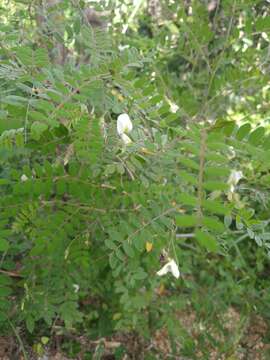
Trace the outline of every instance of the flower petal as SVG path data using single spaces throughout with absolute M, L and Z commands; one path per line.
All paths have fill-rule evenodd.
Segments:
M 166 274 L 170 271 L 170 267 L 169 263 L 168 263 L 164 265 L 157 273 L 158 276 L 162 276 Z
M 133 126 L 131 121 L 129 115 L 125 113 L 121 114 L 120 114 L 117 119 L 117 131 L 120 136 L 124 133 L 128 133 L 132 131 Z
M 126 145 L 132 143 L 132 140 L 128 137 L 130 136 L 128 136 L 124 133 L 120 135 L 122 140 Z
M 233 186 L 237 185 L 237 184 L 241 179 L 242 177 L 243 179 L 243 175 L 242 171 L 240 171 L 232 170 L 230 176 L 228 180 L 228 184 Z
M 24 173 L 21 177 L 21 181 L 24 182 L 28 180 L 28 178 Z
M 169 272 L 173 273 L 172 274 L 175 278 L 179 278 L 180 276 L 180 272 L 178 266 L 174 260 L 171 260 L 161 268 L 157 273 L 158 276 L 162 276 L 168 273 Z
M 178 266 L 174 260 L 171 260 L 169 264 L 170 264 L 170 269 L 171 269 L 170 271 L 175 278 L 179 278 L 180 274 L 180 272 Z

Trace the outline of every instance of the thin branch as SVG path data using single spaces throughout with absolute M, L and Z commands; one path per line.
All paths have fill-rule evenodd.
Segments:
M 195 236 L 195 234 L 193 233 L 188 233 L 186 234 L 176 234 L 176 238 L 194 238 Z
M 0 269 L 0 273 L 7 275 L 11 277 L 15 277 L 22 278 L 23 276 L 18 273 L 13 272 Z
M 203 191 L 203 184 L 204 166 L 205 162 L 206 144 L 206 140 L 207 136 L 206 129 L 202 129 L 201 131 L 201 135 L 200 154 L 200 161 L 199 170 L 198 189 L 197 193 L 198 199 L 198 214 L 199 218 L 202 218 L 202 211 Z
M 131 14 L 127 20 L 127 21 L 123 28 L 122 33 L 123 34 L 125 34 L 128 29 L 129 25 L 136 15 L 144 1 L 145 0 L 139 0 L 135 6 Z
M 15 335 L 15 336 L 17 339 L 24 357 L 24 360 L 29 360 L 29 358 L 24 347 L 22 340 L 17 330 L 10 320 L 7 317 L 7 320 L 11 328 Z
M 145 228 L 163 216 L 168 214 L 173 211 L 175 211 L 175 208 L 170 208 L 166 210 L 162 213 L 153 218 L 148 222 L 141 227 L 139 228 L 128 236 L 128 240 L 130 243 L 130 238 L 135 236 L 136 234 L 140 232 Z

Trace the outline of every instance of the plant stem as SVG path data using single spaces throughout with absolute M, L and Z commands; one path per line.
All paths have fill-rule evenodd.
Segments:
M 9 324 L 17 339 L 20 346 L 20 350 L 22 351 L 24 358 L 24 360 L 29 360 L 29 358 L 24 347 L 22 340 L 17 330 L 9 319 L 7 317 L 7 320 Z

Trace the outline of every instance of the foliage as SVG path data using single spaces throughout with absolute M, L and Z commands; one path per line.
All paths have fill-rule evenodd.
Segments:
M 230 354 L 234 344 L 216 345 L 209 331 L 197 344 L 175 320 L 177 312 L 192 307 L 208 328 L 224 329 L 218 315 L 232 305 L 238 307 L 244 316 L 256 308 L 265 317 L 269 316 L 269 283 L 265 277 L 269 270 L 270 233 L 268 211 L 270 138 L 268 121 L 269 49 L 267 8 L 259 1 L 241 1 L 227 0 L 212 13 L 201 1 L 193 1 L 189 8 L 178 2 L 162 2 L 162 18 L 158 21 L 143 8 L 138 9 L 138 23 L 128 16 L 126 34 L 121 34 L 122 21 L 115 15 L 112 28 L 108 31 L 85 24 L 82 19 L 83 1 L 80 8 L 67 0 L 53 10 L 66 16 L 61 21 L 64 30 L 40 34 L 23 1 L 1 17 L 0 36 L 0 74 L 1 84 L 0 117 L 1 126 L 0 147 L 1 225 L 0 326 L 5 332 L 8 319 L 32 333 L 38 328 L 57 330 L 61 327 L 70 330 L 76 326 L 92 337 L 105 336 L 119 330 L 134 331 L 149 339 L 157 329 L 166 326 L 174 346 L 181 338 L 184 356 L 194 356 L 198 348 L 208 357 L 208 347 L 217 346 L 221 354 Z M 133 122 L 132 143 L 125 146 L 116 132 L 116 119 L 120 113 L 128 113 Z M 161 278 L 155 274 L 168 258 L 175 258 L 183 275 L 178 281 L 169 276 Z M 55 64 L 54 46 L 58 42 L 63 42 L 69 53 L 64 64 Z M 232 171 L 243 171 L 243 178 L 232 188 L 229 178 Z M 121 10 L 125 2 L 116 2 L 116 10 Z

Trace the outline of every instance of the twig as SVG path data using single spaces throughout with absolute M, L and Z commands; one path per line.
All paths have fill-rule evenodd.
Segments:
M 29 360 L 29 358 L 24 347 L 22 340 L 18 332 L 12 323 L 9 319 L 8 317 L 7 320 L 17 339 L 24 357 L 24 360 Z
M 4 270 L 0 269 L 0 273 L 2 273 L 8 275 L 12 277 L 18 277 L 22 278 L 23 276 L 21 274 L 17 273 Z
M 127 20 L 127 21 L 123 28 L 122 33 L 123 34 L 125 34 L 128 29 L 130 23 L 136 15 L 144 1 L 145 0 L 139 0 L 133 10 L 131 14 Z
M 186 234 L 176 234 L 176 238 L 194 238 L 195 236 L 195 234 L 193 233 L 188 233 Z
M 153 218 L 142 226 L 142 227 L 139 228 L 128 236 L 128 242 L 130 242 L 130 239 L 136 235 L 136 234 L 140 232 L 145 228 L 157 220 L 161 217 L 168 214 L 169 213 L 176 210 L 174 209 L 176 208 L 170 208 L 168 209 L 162 213 Z
M 206 142 L 207 134 L 205 129 L 202 129 L 201 134 L 200 154 L 199 176 L 198 183 L 198 189 L 197 193 L 199 205 L 198 208 L 198 214 L 199 218 L 202 218 L 202 211 L 203 191 L 203 182 L 204 168 L 205 160 L 206 146 Z

